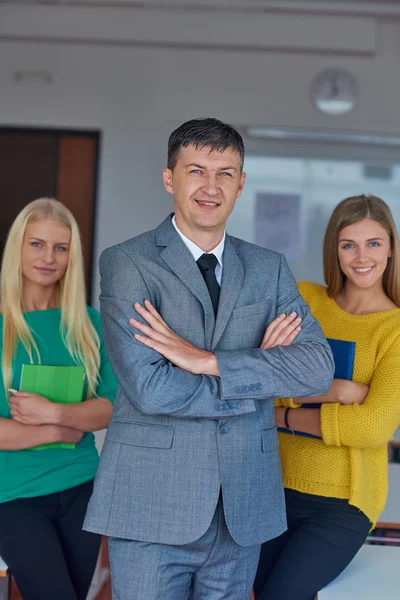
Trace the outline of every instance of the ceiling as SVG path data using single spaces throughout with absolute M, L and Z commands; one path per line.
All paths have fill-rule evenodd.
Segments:
M 77 6 L 82 5 L 124 6 L 145 7 L 202 7 L 227 8 L 258 9 L 278 7 L 282 6 L 296 8 L 319 5 L 332 8 L 351 7 L 357 8 L 361 6 L 380 7 L 385 6 L 387 7 L 400 5 L 400 0 L 0 0 L 0 4 L 26 4 L 49 5 L 73 5 Z
M 5 5 L 27 5 L 45 6 L 92 7 L 131 8 L 166 9 L 205 9 L 209 11 L 250 12 L 278 12 L 362 15 L 400 16 L 400 0 L 0 0 L 0 6 Z

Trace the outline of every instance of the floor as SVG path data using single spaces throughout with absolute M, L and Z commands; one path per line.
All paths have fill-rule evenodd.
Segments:
M 109 579 L 99 595 L 98 596 L 96 600 L 111 600 L 111 584 L 110 579 Z

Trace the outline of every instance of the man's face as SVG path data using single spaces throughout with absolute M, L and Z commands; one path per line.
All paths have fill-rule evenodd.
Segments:
M 177 225 L 185 235 L 194 241 L 199 234 L 207 231 L 222 236 L 226 221 L 243 189 L 246 175 L 240 171 L 239 154 L 229 147 L 223 152 L 211 151 L 209 146 L 197 149 L 194 144 L 182 148 L 174 169 L 164 169 L 163 178 L 166 190 L 174 196 L 174 205 Z

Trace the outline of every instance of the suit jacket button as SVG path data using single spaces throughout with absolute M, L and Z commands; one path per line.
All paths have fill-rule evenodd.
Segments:
M 222 404 L 216 404 L 216 409 L 220 411 L 221 409 L 222 411 L 223 406 Z
M 223 434 L 227 434 L 229 432 L 229 428 L 226 424 L 220 426 L 220 433 Z
M 252 384 L 248 387 L 250 387 L 250 391 L 256 391 L 257 388 L 255 384 Z
M 250 390 L 249 386 L 245 385 L 244 387 L 243 385 L 242 391 L 245 393 L 249 392 Z
M 258 383 L 257 382 L 256 387 L 257 390 L 261 390 L 263 387 L 264 386 L 260 383 Z
M 240 393 L 242 392 L 242 388 L 241 386 L 237 386 L 234 388 L 236 393 Z

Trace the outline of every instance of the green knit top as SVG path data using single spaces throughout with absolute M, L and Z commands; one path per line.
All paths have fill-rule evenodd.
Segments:
M 41 450 L 0 450 L 0 503 L 10 501 L 18 498 L 40 496 L 64 490 L 94 479 L 98 462 L 98 455 L 93 434 L 86 432 L 74 449 L 52 448 Z M 60 329 L 61 311 L 58 307 L 53 309 L 33 311 L 24 313 L 24 317 L 31 330 L 40 352 L 41 364 L 67 366 L 76 364 L 63 342 Z M 88 306 L 88 313 L 101 341 L 101 363 L 97 396 L 107 398 L 113 402 L 117 387 L 117 382 L 108 360 L 102 337 L 99 312 Z M 30 363 L 29 357 L 21 342 L 18 346 L 13 364 L 13 388 L 19 389 L 22 365 Z M 3 378 L 0 370 L 0 417 L 11 418 L 8 401 L 5 394 Z M 3 316 L 0 314 L 0 351 L 2 351 Z

